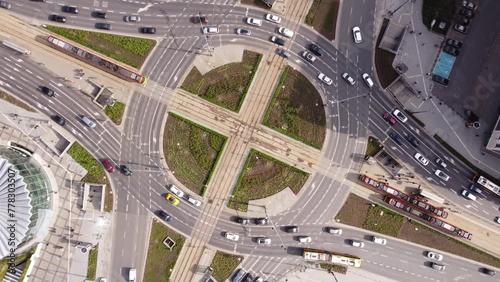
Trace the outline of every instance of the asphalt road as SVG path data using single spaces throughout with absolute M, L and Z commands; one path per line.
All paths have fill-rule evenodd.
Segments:
M 127 2 L 108 3 L 108 21 L 113 24 L 113 32 L 136 34 L 137 26 L 153 25 L 165 36 L 142 71 L 150 81 L 150 85 L 136 87 L 122 134 L 88 99 L 65 87 L 33 63 L 23 61 L 38 72 L 44 81 L 22 72 L 13 73 L 9 66 L 3 68 L 1 81 L 15 85 L 6 73 L 18 80 L 22 77 L 28 81 L 23 88 L 12 87 L 12 92 L 25 98 L 33 105 L 37 105 L 47 114 L 58 112 L 69 120 L 68 129 L 100 159 L 109 158 L 119 164 L 127 164 L 135 174 L 128 178 L 116 172 L 111 178 L 117 188 L 118 203 L 111 280 L 125 277 L 125 270 L 132 266 L 140 269 L 144 262 L 140 254 L 144 254 L 147 239 L 141 231 L 147 228 L 148 211 L 154 212 L 162 208 L 174 216 L 172 226 L 188 237 L 200 210 L 184 201 L 175 209 L 162 198 L 166 191 L 165 185 L 171 182 L 160 163 L 159 136 L 167 110 L 164 104 L 157 102 L 169 98 L 169 91 L 159 93 L 146 91 L 153 83 L 173 89 L 177 86 L 179 77 L 185 72 L 197 53 L 205 47 L 206 41 L 199 27 L 189 22 L 189 17 L 200 12 L 205 15 L 217 13 L 208 20 L 220 28 L 221 34 L 207 38 L 213 47 L 242 43 L 257 46 L 268 44 L 268 53 L 277 49 L 267 39 L 276 33 L 277 25 L 266 22 L 260 27 L 253 27 L 242 23 L 247 16 L 263 18 L 263 12 L 227 5 L 221 5 L 168 3 L 155 5 L 148 10 L 140 23 L 129 24 L 119 21 L 124 15 L 136 11 L 145 5 Z M 305 27 L 299 27 L 293 42 L 286 45 L 292 53 L 290 65 L 297 67 L 323 91 L 328 101 L 328 125 L 335 142 L 327 142 L 324 152 L 326 158 L 331 160 L 330 169 L 338 175 L 335 180 L 320 174 L 314 175 L 306 197 L 301 198 L 287 213 L 271 218 L 275 229 L 252 227 L 246 230 L 228 219 L 235 214 L 228 210 L 218 222 L 211 244 L 220 248 L 254 255 L 279 257 L 287 255 L 285 247 L 298 244 L 278 228 L 283 225 L 325 225 L 338 210 L 348 191 L 348 186 L 336 179 L 342 179 L 345 170 L 358 168 L 362 159 L 365 139 L 369 131 L 380 139 L 404 162 L 414 165 L 416 172 L 442 188 L 442 194 L 452 201 L 461 204 L 490 225 L 492 210 L 497 201 L 487 196 L 473 205 L 455 194 L 471 179 L 473 173 L 455 160 L 456 165 L 449 165 L 447 172 L 451 177 L 450 182 L 441 182 L 433 173 L 436 166 L 433 161 L 437 157 L 454 160 L 449 154 L 436 146 L 434 140 L 416 132 L 418 127 L 411 121 L 391 127 L 380 116 L 394 108 L 377 86 L 370 90 L 361 79 L 361 74 L 367 71 L 373 78 L 372 57 L 373 27 L 370 31 L 370 6 L 363 2 L 365 9 L 353 9 L 357 4 L 353 3 L 351 7 L 346 4 L 343 9 L 353 10 L 350 17 L 342 18 L 340 38 L 344 43 L 338 51 L 326 40 Z M 432 162 L 426 167 L 418 165 L 412 156 L 417 151 L 407 143 L 399 147 L 387 135 L 394 129 L 401 135 L 414 133 L 423 144 L 417 149 Z M 35 15 L 38 20 L 45 20 L 48 14 L 59 11 L 59 4 L 23 3 L 24 7 L 13 5 L 13 10 L 26 15 Z M 301 54 L 312 41 L 318 44 L 328 52 L 312 65 L 302 59 Z M 81 8 L 80 14 L 70 19 L 66 24 L 91 29 L 94 23 L 90 17 L 91 6 L 87 9 Z M 75 114 L 85 114 L 98 118 L 98 126 L 91 131 L 76 120 Z M 46 83 L 57 92 L 56 98 L 50 99 L 34 91 L 38 83 Z M 243 233 L 241 244 L 228 243 L 221 235 L 224 230 Z M 268 247 L 256 247 L 251 238 L 262 234 L 272 238 L 273 244 Z M 362 29 L 365 44 L 353 44 L 351 27 L 358 24 Z M 328 87 L 315 79 L 320 71 L 332 77 L 335 83 Z M 283 263 L 289 258 L 280 258 L 271 273 L 283 273 L 291 266 Z M 253 31 L 250 37 L 237 36 L 233 31 L 238 27 L 244 27 Z M 349 85 L 339 76 L 346 71 L 358 81 L 353 87 Z M 329 236 L 314 236 L 315 247 L 321 248 Z M 388 273 L 384 268 L 374 267 L 374 272 L 398 278 L 398 273 Z M 427 273 L 431 269 L 410 267 L 414 273 Z M 383 260 L 395 265 L 397 260 L 389 256 Z M 362 237 L 364 232 L 354 231 L 352 237 Z M 304 234 L 314 234 L 315 230 L 303 228 Z M 364 259 L 371 256 L 361 253 Z M 9 51 L 1 49 L 9 57 Z M 356 253 L 363 250 L 348 250 Z M 104 2 L 98 2 L 102 9 Z M 437 273 L 429 272 L 430 277 Z M 282 26 L 289 24 L 284 20 Z

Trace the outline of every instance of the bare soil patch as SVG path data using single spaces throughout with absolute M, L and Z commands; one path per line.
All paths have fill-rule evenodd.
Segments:
M 181 87 L 191 93 L 199 96 L 215 104 L 233 111 L 238 112 L 243 102 L 262 57 L 261 54 L 245 50 L 243 54 L 242 62 L 226 64 L 208 72 L 203 76 L 196 67 L 192 69 L 186 78 Z
M 340 4 L 340 0 L 315 0 L 312 5 L 305 19 L 305 23 L 311 26 L 321 34 L 330 40 L 334 40 L 336 35 L 335 33 L 336 29 L 336 25 L 338 17 L 338 13 Z
M 268 197 L 277 193 L 288 187 L 296 194 L 298 193 L 310 175 L 302 171 L 255 150 L 251 150 L 234 190 L 233 195 L 228 205 L 231 208 L 241 211 L 247 211 L 249 201 Z
M 286 67 L 273 97 L 273 99 L 264 120 L 265 125 L 293 138 L 316 148 L 321 149 L 326 135 L 326 117 L 322 99 L 319 93 L 310 81 L 303 75 L 299 72 L 289 67 Z

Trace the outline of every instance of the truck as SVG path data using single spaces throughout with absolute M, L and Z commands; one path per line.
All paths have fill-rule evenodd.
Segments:
M 135 268 L 131 268 L 129 272 L 129 282 L 135 282 L 136 280 L 136 272 L 137 272 Z

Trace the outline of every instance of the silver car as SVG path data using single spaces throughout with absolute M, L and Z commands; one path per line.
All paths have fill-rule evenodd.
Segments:
M 138 16 L 133 15 L 131 16 L 127 16 L 123 19 L 125 19 L 125 22 L 140 22 L 141 18 Z

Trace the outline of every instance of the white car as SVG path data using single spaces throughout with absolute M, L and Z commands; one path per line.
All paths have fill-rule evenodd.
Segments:
M 294 32 L 286 28 L 282 27 L 281 26 L 278 30 L 280 34 L 284 35 L 285 36 L 290 38 L 293 37 L 294 33 Z
M 393 111 L 393 115 L 403 123 L 405 123 L 408 119 L 402 112 L 397 109 Z
M 355 80 L 350 76 L 349 75 L 348 73 L 343 73 L 342 77 L 351 85 L 354 85 L 355 84 Z
M 266 14 L 266 20 L 270 21 L 271 22 L 279 24 L 281 22 L 281 18 L 275 15 L 271 14 Z
M 429 162 L 424 156 L 419 153 L 416 153 L 414 156 L 422 165 L 427 166 Z
M 352 29 L 353 33 L 353 35 L 355 43 L 360 43 L 362 42 L 362 38 L 360 28 L 356 26 Z
M 238 241 L 239 239 L 239 235 L 237 234 L 232 233 L 228 232 L 226 232 L 224 236 L 226 237 L 224 238 L 226 238 L 233 241 Z
M 187 201 L 195 206 L 199 207 L 201 205 L 201 201 L 190 196 L 188 196 L 187 199 Z
M 99 282 L 107 282 L 107 278 L 101 277 L 103 278 L 100 278 Z
M 442 261 L 444 257 L 441 254 L 430 251 L 427 252 L 427 257 L 431 259 L 437 260 L 438 261 Z
M 140 22 L 141 18 L 138 16 L 133 15 L 131 16 L 126 16 L 125 19 L 126 22 Z
M 307 51 L 303 51 L 302 56 L 304 58 L 311 63 L 314 63 L 317 58 L 309 52 Z
M 494 222 L 498 223 L 499 225 L 500 223 L 500 217 L 496 217 L 494 220 Z
M 237 34 L 242 35 L 251 35 L 251 31 L 246 29 L 238 28 L 236 31 Z
M 366 73 L 365 72 L 362 76 L 363 79 L 370 89 L 371 88 L 372 88 L 374 84 L 372 80 L 368 74 Z
M 372 238 L 372 242 L 377 243 L 375 244 L 386 245 L 387 241 L 386 239 L 374 236 Z
M 322 73 L 321 72 L 318 76 L 318 80 L 319 79 L 323 82 L 328 85 L 331 85 L 333 82 L 333 80 L 324 74 Z
M 217 34 L 219 33 L 219 29 L 216 27 L 204 27 L 203 30 L 203 34 Z
M 308 236 L 299 236 L 299 242 L 304 243 L 310 243 L 312 240 L 312 238 Z
M 171 184 L 169 189 L 172 193 L 176 195 L 180 198 L 182 198 L 184 196 L 184 192 L 179 189 L 179 188 L 172 184 Z
M 451 178 L 446 174 L 440 170 L 436 170 L 435 173 L 435 175 L 442 179 L 442 180 L 447 181 Z
M 260 26 L 262 25 L 262 21 L 258 19 L 248 17 L 246 23 L 247 21 L 247 24 L 251 25 Z
M 340 236 L 342 234 L 342 230 L 341 228 L 329 227 L 326 229 L 328 233 Z
M 353 240 L 351 240 L 351 244 L 353 247 L 362 248 L 364 247 L 364 243 L 359 241 Z
M 257 239 L 257 243 L 259 244 L 270 245 L 271 243 L 271 239 L 269 238 L 264 237 L 260 237 L 258 238 Z

